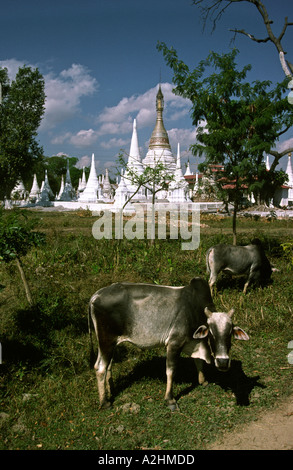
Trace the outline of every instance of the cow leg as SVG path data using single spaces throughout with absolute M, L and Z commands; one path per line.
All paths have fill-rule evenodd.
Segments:
M 167 383 L 165 397 L 165 401 L 170 410 L 174 411 L 179 408 L 175 399 L 173 395 L 173 381 L 177 363 L 180 354 L 180 350 L 178 347 L 168 343 L 167 350 L 166 369 Z
M 249 279 L 248 279 L 245 284 L 244 286 L 243 293 L 246 294 L 250 281 L 249 283 Z
M 254 268 L 252 268 L 249 273 L 249 274 L 248 278 L 244 286 L 243 293 L 246 294 L 248 286 L 252 283 L 250 282 L 255 282 L 259 281 L 259 273 L 258 269 Z
M 114 348 L 113 346 L 107 350 L 103 350 L 99 349 L 99 355 L 94 367 L 96 372 L 97 381 L 100 401 L 100 408 L 106 408 L 110 407 L 111 389 L 111 365 Z
M 198 381 L 200 385 L 206 386 L 208 383 L 206 380 L 203 370 L 204 366 L 204 362 L 202 359 L 196 358 L 195 360 L 194 358 L 195 363 L 198 373 Z
M 217 274 L 218 274 L 217 270 L 217 266 L 215 266 L 214 256 L 213 255 L 213 251 L 211 251 L 208 256 L 207 262 L 208 266 L 208 271 L 210 272 L 209 283 L 210 290 L 212 297 L 213 295 L 215 290 L 215 286 L 217 278 Z

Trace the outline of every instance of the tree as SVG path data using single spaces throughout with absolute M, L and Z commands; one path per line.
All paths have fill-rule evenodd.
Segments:
M 159 159 L 156 163 L 154 167 L 148 166 L 143 168 L 143 172 L 139 172 L 132 166 L 127 164 L 122 151 L 118 157 L 119 164 L 126 173 L 125 177 L 126 181 L 132 185 L 136 186 L 136 189 L 126 201 L 121 210 L 121 217 L 124 208 L 134 197 L 142 187 L 151 193 L 152 197 L 151 202 L 152 211 L 151 236 L 151 245 L 154 245 L 155 235 L 155 199 L 157 194 L 161 191 L 167 191 L 170 182 L 174 180 L 174 176 L 167 172 L 164 164 Z M 118 173 L 121 174 L 121 168 Z
M 69 169 L 71 178 L 72 186 L 77 188 L 79 183 L 79 179 L 82 175 L 82 170 L 75 167 L 76 163 L 78 162 L 78 158 L 74 157 L 69 157 L 65 155 L 59 155 L 45 158 L 42 166 L 43 173 L 45 168 L 48 170 L 48 177 L 50 184 L 52 190 L 54 194 L 58 193 L 60 189 L 61 177 L 66 175 L 67 167 L 67 160 L 69 163 Z
M 269 81 L 256 81 L 251 84 L 245 81 L 251 66 L 247 65 L 241 70 L 237 70 L 236 57 L 238 52 L 235 48 L 231 53 L 221 55 L 213 52 L 191 72 L 186 64 L 179 60 L 176 52 L 173 48 L 169 50 L 164 43 L 157 45 L 163 52 L 165 59 L 174 72 L 173 82 L 176 86 L 174 93 L 190 99 L 192 103 L 191 111 L 193 124 L 198 127 L 197 142 L 191 147 L 194 155 L 205 155 L 205 162 L 203 166 L 207 171 L 213 164 L 220 164 L 223 170 L 215 174 L 215 189 L 226 204 L 232 203 L 234 207 L 233 212 L 233 241 L 236 245 L 236 216 L 241 204 L 244 194 L 254 194 L 258 199 L 271 197 L 277 186 L 285 182 L 285 174 L 281 171 L 275 171 L 276 164 L 272 165 L 270 171 L 266 171 L 264 161 L 264 153 L 272 153 L 271 149 L 282 134 L 290 128 L 293 122 L 293 111 L 287 100 L 283 96 L 286 89 L 287 80 L 272 89 Z M 207 75 L 211 68 L 214 73 Z M 279 154 L 274 158 L 279 159 Z
M 44 234 L 33 230 L 34 227 L 31 220 L 29 222 L 24 214 L 17 211 L 9 211 L 5 215 L 4 210 L 0 209 L 0 264 L 3 262 L 8 263 L 14 261 L 16 262 L 24 286 L 27 299 L 30 305 L 33 303 L 30 289 L 26 278 L 21 259 L 34 246 L 38 246 L 44 242 L 45 238 Z
M 258 38 L 243 29 L 232 29 L 231 31 L 237 34 L 243 34 L 253 41 L 261 43 L 271 42 L 277 50 L 283 71 L 287 76 L 292 78 L 293 74 L 293 64 L 285 59 L 286 52 L 283 47 L 282 42 L 284 36 L 287 30 L 288 26 L 293 26 L 293 22 L 288 22 L 288 17 L 285 17 L 283 27 L 279 35 L 275 35 L 272 28 L 273 21 L 270 17 L 264 2 L 260 0 L 193 0 L 193 4 L 198 5 L 201 10 L 204 22 L 205 25 L 209 17 L 213 19 L 213 29 L 215 29 L 217 21 L 218 21 L 229 6 L 233 3 L 247 2 L 255 6 L 261 17 L 267 31 L 268 36 L 264 38 Z
M 43 149 L 36 140 L 37 130 L 40 124 L 44 111 L 45 96 L 44 89 L 44 80 L 38 69 L 32 70 L 30 67 L 24 66 L 18 70 L 15 80 L 10 83 L 8 78 L 7 69 L 0 69 L 0 79 L 2 91 L 2 98 L 0 106 L 0 177 L 1 181 L 0 198 L 10 194 L 11 190 L 19 177 L 25 178 L 29 174 L 31 174 L 35 164 L 42 159 L 43 153 Z

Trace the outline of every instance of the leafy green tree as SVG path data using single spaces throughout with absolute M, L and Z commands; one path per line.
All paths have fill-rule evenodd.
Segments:
M 170 175 L 170 173 L 166 171 L 166 167 L 159 159 L 154 167 L 148 166 L 144 168 L 142 173 L 140 173 L 133 167 L 128 165 L 126 160 L 124 157 L 124 151 L 118 157 L 118 163 L 127 174 L 125 177 L 126 182 L 136 186 L 136 190 L 125 202 L 121 210 L 121 221 L 124 207 L 132 200 L 143 186 L 151 195 L 152 219 L 151 228 L 151 245 L 154 245 L 155 237 L 155 199 L 157 194 L 161 191 L 167 191 L 170 182 L 174 180 L 174 175 Z M 121 168 L 118 173 L 121 174 Z
M 0 209 L 0 266 L 2 262 L 8 263 L 14 261 L 15 261 L 19 270 L 24 286 L 27 299 L 30 304 L 33 304 L 31 293 L 25 274 L 22 264 L 21 258 L 27 254 L 32 247 L 41 245 L 45 242 L 45 238 L 44 234 L 33 230 L 34 226 L 32 220 L 28 220 L 24 213 L 14 210 L 6 212 Z
M 37 131 L 44 113 L 45 94 L 44 89 L 44 80 L 38 69 L 34 70 L 26 66 L 20 67 L 15 79 L 10 83 L 8 78 L 7 69 L 0 69 L 0 79 L 2 91 L 2 98 L 0 106 L 0 178 L 1 182 L 0 197 L 8 196 L 15 183 L 20 176 L 24 179 L 32 173 L 35 164 L 42 159 L 43 154 L 43 150 L 36 139 L 37 135 Z
M 276 170 L 276 161 L 271 167 L 270 171 L 266 171 L 264 160 L 264 153 L 270 153 L 281 135 L 285 133 L 293 124 L 293 110 L 283 93 L 286 93 L 288 79 L 272 88 L 270 81 L 256 81 L 251 84 L 245 80 L 251 68 L 249 64 L 241 70 L 237 69 L 236 58 L 238 51 L 235 49 L 229 53 L 221 55 L 213 52 L 192 71 L 183 61 L 179 60 L 176 51 L 163 43 L 158 45 L 158 49 L 163 51 L 164 57 L 174 73 L 173 81 L 176 86 L 174 93 L 191 100 L 192 105 L 191 112 L 193 124 L 198 127 L 197 142 L 191 147 L 194 155 L 205 155 L 205 162 L 200 169 L 207 171 L 215 164 L 220 164 L 223 170 L 216 173 L 214 188 L 225 204 L 233 203 L 233 241 L 236 245 L 236 216 L 244 196 L 253 194 L 258 201 L 271 199 L 275 191 L 286 179 L 285 172 Z M 274 157 L 278 160 L 279 154 Z
M 45 167 L 48 171 L 48 177 L 50 184 L 52 190 L 54 194 L 58 193 L 60 189 L 61 177 L 66 175 L 67 167 L 67 161 L 69 161 L 69 168 L 71 180 L 73 187 L 77 188 L 79 183 L 79 179 L 82 175 L 82 170 L 75 167 L 76 163 L 78 162 L 78 158 L 74 157 L 69 157 L 65 155 L 61 155 L 57 156 L 47 157 L 44 160 L 44 164 L 41 165 L 42 169 L 42 174 L 44 174 Z

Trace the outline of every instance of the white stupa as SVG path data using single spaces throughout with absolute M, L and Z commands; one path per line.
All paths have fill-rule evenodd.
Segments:
M 269 171 L 270 169 L 269 155 L 267 155 L 265 160 L 266 170 Z
M 36 174 L 34 174 L 32 187 L 30 192 L 29 194 L 29 198 L 30 202 L 36 202 L 39 197 L 40 191 L 40 189 L 37 180 Z
M 49 202 L 54 200 L 54 195 L 50 186 L 48 178 L 47 170 L 45 170 L 45 178 L 43 182 L 42 182 L 40 194 L 39 198 L 37 202 L 40 205 L 47 205 Z
M 199 188 L 199 174 L 197 169 L 196 174 L 196 178 L 193 191 L 196 194 L 198 192 Z
M 95 164 L 94 154 L 93 152 L 92 157 L 90 172 L 88 180 L 86 186 L 84 190 L 80 195 L 78 199 L 81 202 L 89 202 L 93 203 L 97 202 L 97 194 L 99 187 L 99 183 L 96 171 Z
M 120 181 L 117 188 L 115 192 L 114 201 L 114 211 L 118 211 L 124 207 L 129 210 L 130 209 L 134 210 L 130 203 L 125 204 L 129 199 L 131 195 L 125 182 L 125 179 L 122 170 Z
M 288 182 L 287 180 L 286 184 L 289 188 L 288 191 L 288 203 L 289 205 L 293 205 L 293 172 L 291 160 L 291 153 L 289 153 L 288 156 L 288 160 L 286 169 L 286 173 L 288 177 Z
M 12 198 L 10 199 L 15 199 L 22 200 L 26 198 L 27 194 L 24 184 L 21 178 L 20 177 L 17 181 L 15 186 L 11 192 L 10 197 Z
M 168 198 L 169 202 L 177 202 L 175 203 L 189 202 L 190 200 L 188 193 L 189 186 L 187 181 L 185 180 L 182 169 L 181 162 L 180 145 L 178 142 L 177 149 L 177 158 L 176 169 L 174 175 L 174 179 L 170 182 L 168 190 Z
M 78 192 L 81 193 L 86 187 L 87 181 L 86 183 L 85 167 L 83 167 L 82 179 L 81 177 L 79 180 Z
M 176 163 L 172 153 L 170 144 L 168 134 L 164 126 L 163 120 L 164 100 L 163 94 L 161 90 L 161 86 L 159 86 L 158 92 L 156 96 L 156 108 L 157 114 L 155 127 L 152 133 L 147 154 L 146 155 L 142 162 L 145 168 L 148 166 L 154 168 L 159 163 L 164 164 L 167 173 L 173 174 L 176 168 Z
M 61 188 L 59 193 L 58 198 L 61 201 L 74 201 L 76 198 L 76 193 L 72 185 L 69 168 L 69 160 L 67 160 L 67 168 L 65 182 L 64 184 L 64 180 L 62 177 L 63 185 L 63 189 L 61 183 Z
M 113 201 L 113 191 L 112 186 L 110 182 L 109 176 L 109 172 L 107 168 L 106 169 L 105 175 L 102 179 L 101 184 L 100 182 L 101 189 L 99 193 L 99 199 L 102 199 L 102 201 L 107 202 Z
M 188 161 L 186 171 L 184 175 L 185 176 L 190 176 L 194 174 L 191 172 L 189 160 Z
M 136 123 L 136 119 L 134 119 L 133 124 L 133 129 L 131 142 L 129 156 L 126 170 L 123 178 L 127 187 L 129 194 L 129 198 L 137 189 L 136 178 L 143 174 L 144 169 L 141 160 L 139 148 L 137 132 Z M 133 198 L 136 200 L 141 200 L 145 199 L 145 188 L 141 186 Z

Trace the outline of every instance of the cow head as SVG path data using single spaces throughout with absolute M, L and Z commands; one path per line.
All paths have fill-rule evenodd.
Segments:
M 211 312 L 206 306 L 205 313 L 207 317 L 207 326 L 203 325 L 198 328 L 192 338 L 201 339 L 208 337 L 211 352 L 215 360 L 215 366 L 222 371 L 227 371 L 230 367 L 231 360 L 229 356 L 229 353 L 231 345 L 231 341 L 232 335 L 235 339 L 244 340 L 249 340 L 249 336 L 240 328 L 233 325 L 232 320 L 234 309 L 230 310 L 228 313 L 218 312 Z

